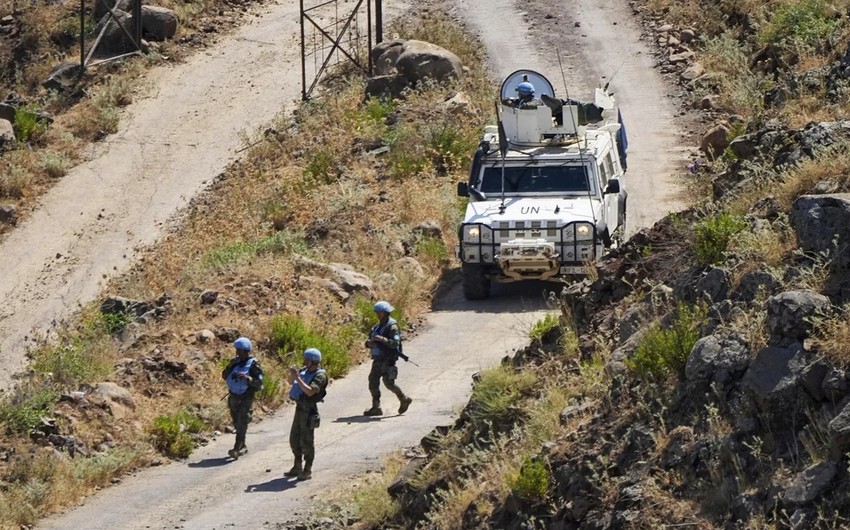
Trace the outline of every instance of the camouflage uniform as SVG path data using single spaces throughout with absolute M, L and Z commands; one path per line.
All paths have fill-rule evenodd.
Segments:
M 381 394 L 380 385 L 381 380 L 389 391 L 395 394 L 401 405 L 398 413 L 404 413 L 411 401 L 395 383 L 397 372 L 396 363 L 398 359 L 397 352 L 401 341 L 399 328 L 395 319 L 389 317 L 385 324 L 379 323 L 372 328 L 369 335 L 370 342 L 377 336 L 383 336 L 387 343 L 374 345 L 370 349 L 373 361 L 368 378 L 368 385 L 372 400 L 372 408 L 363 413 L 367 415 L 379 415 L 383 413 L 380 407 Z
M 311 420 L 312 416 L 318 417 L 318 403 L 321 399 L 321 391 L 327 387 L 328 379 L 326 372 L 320 368 L 310 373 L 302 368 L 301 375 L 302 380 L 314 374 L 308 385 L 314 390 L 313 396 L 308 396 L 299 390 L 297 394 L 295 412 L 290 432 L 289 443 L 295 459 L 293 470 L 298 470 L 306 476 L 310 474 L 315 454 L 314 439 L 314 431 L 316 426 Z M 302 457 L 304 461 L 303 471 L 301 471 Z
M 258 361 L 253 357 L 241 360 L 237 357 L 231 360 L 222 373 L 222 378 L 227 381 L 230 392 L 228 396 L 228 405 L 236 434 L 234 447 L 230 454 L 235 457 L 242 451 L 246 449 L 245 443 L 247 428 L 252 418 L 252 407 L 254 395 L 263 386 L 263 372 Z M 252 379 L 250 383 L 245 383 L 245 391 L 240 393 L 234 392 L 234 388 L 238 386 L 234 384 L 235 374 L 240 371 L 247 372 Z M 250 365 L 246 369 L 246 366 L 250 361 Z

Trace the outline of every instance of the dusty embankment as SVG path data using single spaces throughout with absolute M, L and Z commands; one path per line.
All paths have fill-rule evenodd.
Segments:
M 406 350 L 422 367 L 401 366 L 400 385 L 415 398 L 407 415 L 365 422 L 360 415 L 368 403 L 365 381 L 367 364 L 332 385 L 323 411 L 323 424 L 319 431 L 314 481 L 296 484 L 283 478 L 282 473 L 290 464 L 287 440 L 291 410 L 287 408 L 253 427 L 248 434 L 249 455 L 234 463 L 222 459 L 233 440 L 224 436 L 197 452 L 188 463 L 177 463 L 144 471 L 90 500 L 87 505 L 42 524 L 46 528 L 172 528 L 255 527 L 288 521 L 307 511 L 318 494 L 362 471 L 378 468 L 382 454 L 414 444 L 435 426 L 450 421 L 456 408 L 468 397 L 470 376 L 525 343 L 528 327 L 539 317 L 541 306 L 540 286 L 532 284 L 498 288 L 492 301 L 472 305 L 462 300 L 456 289 L 439 301 L 420 334 L 406 345 Z M 656 137 L 658 131 L 669 131 L 673 107 L 655 100 L 631 131 L 632 137 L 647 136 L 636 144 L 630 171 L 632 190 L 644 187 L 651 191 L 644 204 L 633 198 L 629 209 L 645 213 L 631 228 L 648 225 L 675 206 L 664 206 L 669 189 L 655 180 L 663 176 L 670 183 L 679 153 L 667 138 Z M 509 3 L 463 2 L 458 6 L 480 26 L 485 44 L 495 41 L 528 43 L 527 54 L 541 59 L 549 46 L 532 38 L 524 24 L 517 23 L 522 17 Z M 600 54 L 624 54 L 624 49 L 640 48 L 637 30 L 616 27 L 594 17 L 606 15 L 592 11 L 588 23 L 599 25 Z M 495 77 L 504 72 L 531 66 L 526 58 L 506 53 L 491 53 Z M 641 79 L 631 97 L 640 106 L 644 87 L 662 83 L 653 70 L 636 68 L 633 75 Z M 547 56 L 533 66 L 557 80 L 557 61 Z M 592 70 L 588 63 L 579 70 Z M 491 16 L 498 9 L 499 17 Z
M 4 301 L 0 314 L 0 361 L 6 368 L 0 376 L 0 388 L 9 386 L 11 374 L 25 368 L 25 348 L 36 333 L 45 333 L 83 304 L 97 297 L 106 279 L 127 270 L 134 261 L 137 248 L 154 243 L 168 219 L 221 173 L 243 146 L 242 132 L 252 132 L 264 124 L 284 105 L 299 98 L 299 51 L 297 39 L 298 5 L 284 2 L 256 9 L 266 14 L 250 21 L 233 36 L 178 65 L 155 68 L 144 81 L 154 86 L 153 95 L 128 107 L 119 131 L 97 146 L 91 160 L 75 168 L 44 197 L 34 214 L 0 243 L 0 299 Z

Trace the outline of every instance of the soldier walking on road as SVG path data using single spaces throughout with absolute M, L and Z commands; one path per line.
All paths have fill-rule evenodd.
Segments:
M 398 413 L 402 414 L 407 411 L 412 401 L 395 383 L 398 373 L 396 363 L 399 357 L 399 350 L 401 342 L 400 330 L 396 320 L 389 316 L 394 309 L 387 301 L 379 301 L 373 306 L 379 321 L 371 330 L 365 346 L 370 349 L 372 360 L 372 366 L 368 378 L 369 388 L 372 398 L 372 407 L 363 412 L 367 416 L 382 416 L 380 383 L 382 379 L 387 389 L 394 393 L 398 398 L 400 403 Z
M 309 348 L 304 351 L 304 367 L 300 370 L 292 365 L 287 381 L 292 385 L 289 396 L 296 403 L 295 412 L 290 433 L 290 446 L 294 456 L 294 466 L 283 475 L 290 477 L 297 477 L 297 481 L 311 479 L 312 466 L 315 454 L 314 441 L 314 430 L 319 426 L 320 418 L 317 404 L 325 398 L 328 381 L 326 371 L 318 367 L 322 358 L 320 350 L 313 348 Z
M 227 453 L 234 459 L 247 452 L 245 442 L 247 427 L 251 420 L 254 394 L 263 387 L 263 372 L 257 360 L 251 355 L 252 343 L 248 338 L 240 337 L 234 343 L 237 355 L 222 372 L 222 377 L 226 382 L 229 390 L 228 405 L 236 434 L 234 447 Z

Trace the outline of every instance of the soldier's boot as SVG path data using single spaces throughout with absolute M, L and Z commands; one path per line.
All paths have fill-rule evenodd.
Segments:
M 307 461 L 303 469 L 297 476 L 297 480 L 300 481 L 308 480 L 312 478 L 312 461 Z
M 296 477 L 300 475 L 303 471 L 301 458 L 299 455 L 295 460 L 293 467 L 288 471 L 284 473 L 284 476 L 289 477 Z
M 413 400 L 409 397 L 405 396 L 400 399 L 400 405 L 398 410 L 398 414 L 402 414 L 406 412 Z
M 380 405 L 380 400 L 373 399 L 372 406 L 370 409 L 365 410 L 363 414 L 366 416 L 382 416 L 383 412 Z

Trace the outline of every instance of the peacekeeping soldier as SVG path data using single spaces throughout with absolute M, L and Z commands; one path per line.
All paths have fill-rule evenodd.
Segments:
M 297 477 L 298 481 L 310 479 L 315 454 L 314 441 L 314 430 L 319 426 L 320 420 L 317 404 L 325 398 L 328 379 L 326 372 L 319 367 L 322 357 L 321 352 L 315 348 L 308 348 L 303 352 L 304 366 L 300 370 L 293 365 L 290 369 L 288 381 L 292 386 L 289 397 L 296 402 L 295 413 L 290 432 L 290 446 L 294 456 L 294 466 L 283 474 L 288 477 Z
M 226 382 L 229 390 L 228 405 L 236 434 L 234 447 L 227 453 L 234 459 L 247 452 L 245 441 L 247 427 L 251 420 L 254 394 L 263 387 L 263 372 L 257 360 L 251 355 L 252 347 L 251 341 L 245 337 L 240 337 L 233 343 L 236 350 L 236 357 L 232 359 L 222 373 L 222 377 Z
M 373 363 L 368 378 L 369 388 L 372 398 L 372 407 L 363 412 L 365 416 L 379 416 L 383 414 L 380 401 L 381 397 L 380 384 L 382 379 L 385 386 L 398 397 L 400 403 L 398 413 L 402 414 L 407 411 L 412 401 L 395 383 L 398 373 L 396 362 L 399 357 L 399 350 L 401 342 L 400 332 L 397 322 L 390 315 L 394 308 L 387 301 L 379 301 L 373 306 L 379 321 L 371 330 L 365 346 L 369 348 Z

